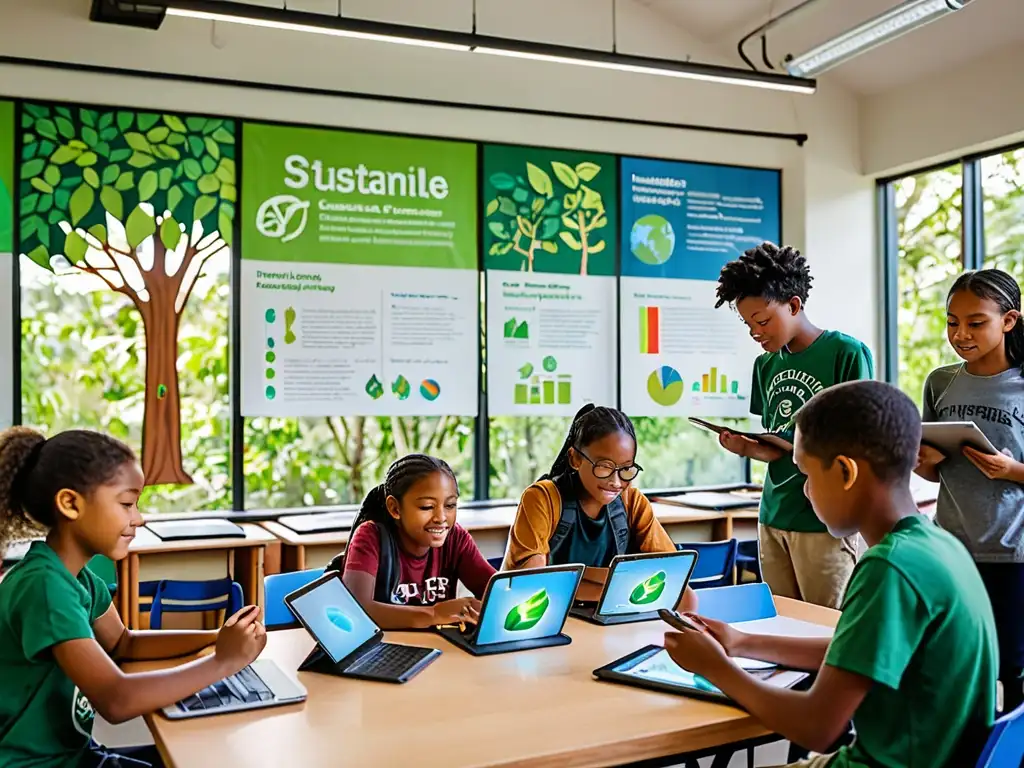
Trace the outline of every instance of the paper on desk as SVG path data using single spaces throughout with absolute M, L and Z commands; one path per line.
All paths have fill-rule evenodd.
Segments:
M 831 637 L 833 633 L 833 628 L 782 616 L 778 616 L 769 618 L 733 623 L 732 627 L 748 633 L 782 636 L 811 637 Z M 773 663 L 747 658 L 738 657 L 733 659 L 734 663 L 746 670 L 766 669 L 777 666 Z

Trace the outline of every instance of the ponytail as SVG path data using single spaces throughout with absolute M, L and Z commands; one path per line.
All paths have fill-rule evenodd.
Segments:
M 556 480 L 568 476 L 571 470 L 569 459 L 570 449 L 580 450 L 607 435 L 620 432 L 627 434 L 636 442 L 635 432 L 632 422 L 624 413 L 616 409 L 590 403 L 583 406 L 577 413 L 570 425 L 567 436 L 549 472 L 539 478 L 539 480 Z
M 1018 317 L 1014 325 L 1005 334 L 1005 349 L 1008 361 L 1012 367 L 1018 367 L 1024 376 L 1024 320 L 1021 316 L 1021 287 L 1011 275 L 999 269 L 986 269 L 965 272 L 955 281 L 948 294 L 947 301 L 957 292 L 966 290 L 981 298 L 988 299 L 996 303 L 1002 313 L 1017 312 Z

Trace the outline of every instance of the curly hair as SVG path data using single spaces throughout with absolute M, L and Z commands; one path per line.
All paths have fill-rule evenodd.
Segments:
M 726 264 L 721 271 L 716 292 L 717 298 L 716 309 L 726 303 L 733 304 L 747 297 L 759 297 L 769 301 L 782 303 L 799 296 L 802 303 L 806 304 L 813 280 L 805 258 L 796 249 L 789 246 L 780 247 L 770 242 L 764 242 L 759 246 L 749 249 L 738 259 Z
M 882 382 L 865 380 L 840 384 L 818 393 L 796 413 L 796 425 L 801 437 L 801 447 L 805 452 L 818 458 L 828 466 L 840 455 L 867 462 L 878 479 L 888 483 L 908 480 L 916 465 L 922 430 L 920 414 L 914 402 L 897 388 Z
M 70 489 L 85 495 L 110 481 L 125 464 L 137 461 L 133 451 L 121 441 L 101 433 L 85 430 L 67 430 L 47 440 L 39 431 L 18 425 L 0 433 L 0 552 L 4 551 L 10 541 L 36 535 L 56 524 L 55 496 L 63 489 Z

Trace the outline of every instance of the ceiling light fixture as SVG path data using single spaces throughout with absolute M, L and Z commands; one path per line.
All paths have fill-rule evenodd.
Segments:
M 384 23 L 359 19 L 297 12 L 221 0 L 165 0 L 166 16 L 190 18 L 280 30 L 310 33 L 440 49 L 567 64 L 642 74 L 664 76 L 801 93 L 813 93 L 816 88 L 815 80 L 779 74 L 755 72 L 728 67 L 666 60 L 601 51 L 507 39 L 473 34 Z
M 965 7 L 972 0 L 908 0 L 878 16 L 799 56 L 788 58 L 784 63 L 787 71 L 794 77 L 815 77 L 863 53 L 933 21 Z

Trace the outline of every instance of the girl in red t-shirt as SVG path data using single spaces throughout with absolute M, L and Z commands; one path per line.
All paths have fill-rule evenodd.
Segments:
M 383 629 L 421 629 L 443 624 L 477 622 L 483 593 L 495 570 L 483 557 L 469 533 L 456 524 L 459 491 L 455 475 L 447 462 L 424 454 L 410 454 L 391 464 L 384 482 L 368 493 L 354 524 L 346 552 L 334 559 L 328 569 L 343 569 L 343 581 L 374 621 Z M 475 597 L 456 598 L 457 583 L 461 581 Z

